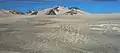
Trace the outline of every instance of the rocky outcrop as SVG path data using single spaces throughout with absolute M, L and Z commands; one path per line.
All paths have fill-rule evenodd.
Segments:
M 22 15 L 26 13 L 24 13 L 14 10 L 10 10 L 12 11 L 8 11 L 13 14 L 18 14 Z
M 34 10 L 30 10 L 25 14 L 32 15 L 37 15 L 38 13 L 39 12 Z

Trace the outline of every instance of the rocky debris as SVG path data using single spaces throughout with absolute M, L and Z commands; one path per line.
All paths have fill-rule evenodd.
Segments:
M 51 40 L 52 41 L 54 41 L 59 44 L 72 44 L 76 43 L 85 44 L 83 43 L 88 44 L 89 42 L 89 41 L 93 40 L 88 38 L 90 37 L 86 37 L 88 36 L 82 34 L 80 29 L 77 25 L 71 24 L 59 24 L 59 27 L 58 27 L 52 31 L 55 31 L 50 33 L 52 34 L 47 37 L 47 38 Z M 56 37 L 56 35 L 57 35 L 57 36 Z

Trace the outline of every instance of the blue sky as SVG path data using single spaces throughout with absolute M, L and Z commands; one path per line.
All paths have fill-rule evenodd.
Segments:
M 0 0 L 0 9 L 13 10 L 17 10 L 23 12 L 27 12 L 27 11 L 32 9 L 35 10 L 43 10 L 43 9 L 52 7 L 58 5 L 69 7 L 79 7 L 81 10 L 92 13 L 120 13 L 120 1 L 119 0 L 117 1 L 99 1 L 85 0 L 73 0 L 75 1 L 71 0 Z

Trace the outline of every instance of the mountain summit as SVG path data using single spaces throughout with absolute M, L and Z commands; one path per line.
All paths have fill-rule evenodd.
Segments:
M 70 7 L 70 8 L 62 6 L 56 6 L 54 7 L 45 9 L 41 11 L 40 10 L 38 14 L 39 14 L 42 15 L 40 14 L 45 15 L 79 15 L 88 14 L 88 13 L 83 11 L 76 7 Z

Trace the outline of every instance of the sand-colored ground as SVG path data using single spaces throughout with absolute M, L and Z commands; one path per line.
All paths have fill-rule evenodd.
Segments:
M 120 53 L 120 40 L 119 28 L 120 20 L 120 15 L 118 14 L 112 14 L 102 15 L 96 14 L 92 15 L 92 14 L 90 15 L 60 15 L 50 16 L 39 15 L 35 16 L 25 15 L 14 15 L 6 17 L 2 16 L 0 18 L 0 53 Z M 114 32 L 113 31 L 113 27 L 119 29 Z M 105 24 L 107 25 L 101 26 L 99 25 Z M 113 22 L 111 23 L 107 23 L 111 21 Z M 104 26 L 107 26 L 105 29 Z M 109 27 L 113 26 L 112 27 L 112 28 Z M 116 24 L 118 25 L 113 25 Z M 97 25 L 99 26 L 95 26 L 96 25 Z M 108 30 L 110 31 L 107 31 Z

